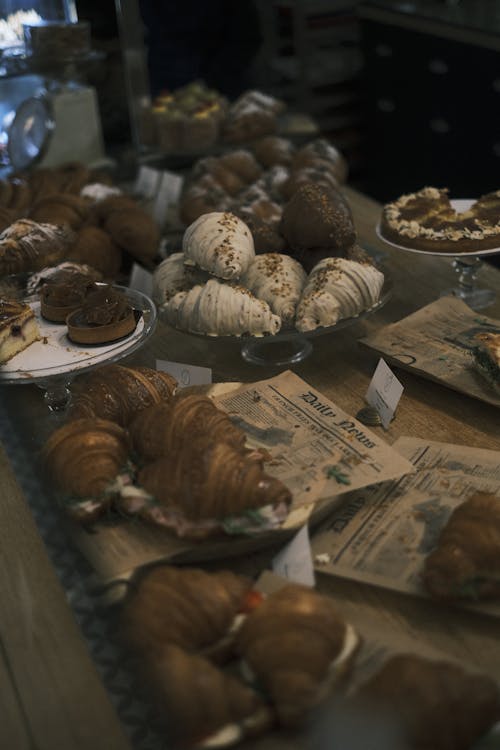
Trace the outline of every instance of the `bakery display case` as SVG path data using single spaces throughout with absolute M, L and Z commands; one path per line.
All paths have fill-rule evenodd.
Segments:
M 54 166 L 76 157 L 86 163 L 106 163 L 100 119 L 95 90 L 85 82 L 85 67 L 101 58 L 99 54 L 92 50 L 90 23 L 78 19 L 74 2 L 67 0 L 63 2 L 42 2 L 26 10 L 26 3 L 9 2 L 0 21 L 0 87 L 2 103 L 0 107 L 1 149 L 2 173 L 37 165 Z M 84 120 L 87 126 L 84 130 L 79 125 Z
M 23 749 L 146 750 L 204 747 L 270 750 L 337 746 L 351 750 L 380 735 L 385 748 L 403 732 L 405 746 L 452 750 L 440 737 L 458 737 L 454 750 L 486 750 L 500 739 L 500 655 L 498 649 L 498 604 L 499 398 L 484 364 L 494 358 L 500 330 L 500 271 L 481 266 L 477 277 L 495 293 L 480 316 L 456 294 L 440 298 L 455 280 L 451 255 L 399 249 L 379 232 L 386 207 L 351 187 L 346 157 L 324 138 L 301 143 L 265 128 L 283 110 L 281 100 L 253 90 L 236 102 L 239 116 L 220 124 L 228 139 L 220 152 L 192 159 L 163 204 L 156 200 L 172 173 L 142 166 L 134 187 L 81 160 L 54 166 L 40 161 L 0 181 L 0 282 L 7 301 L 0 311 L 0 346 L 14 342 L 20 351 L 0 365 L 0 585 L 5 600 L 0 611 L 0 679 L 4 704 L 0 746 Z M 167 99 L 157 102 L 165 151 L 180 152 L 184 135 Z M 38 7 L 48 27 L 79 25 L 71 4 Z M 53 49 L 31 23 L 23 54 L 30 59 Z M 456 566 L 446 533 L 459 536 L 466 565 Z M 145 101 L 142 83 L 128 92 L 139 116 Z M 132 22 L 135 3 L 117 7 L 120 24 Z M 138 49 L 130 38 L 125 45 L 132 78 Z M 478 546 L 470 517 L 489 531 Z M 485 195 L 487 220 L 498 215 Z M 2 80 L 19 81 L 26 76 L 10 72 Z M 79 38 L 87 48 L 85 25 Z

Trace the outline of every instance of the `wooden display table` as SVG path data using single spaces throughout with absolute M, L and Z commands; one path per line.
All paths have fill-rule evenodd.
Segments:
M 122 750 L 129 747 L 66 602 L 20 488 L 4 454 L 0 452 L 0 543 L 2 548 L 0 621 L 2 706 L 0 747 L 20 749 L 36 746 L 41 749 Z M 313 354 L 292 370 L 352 415 L 359 410 L 378 359 L 377 355 L 359 346 L 355 341 L 386 323 L 397 321 L 437 298 L 440 292 L 455 283 L 452 259 L 398 252 L 378 242 L 375 230 L 381 207 L 369 198 L 348 189 L 361 245 L 385 255 L 384 263 L 394 280 L 394 293 L 389 303 L 372 317 L 345 330 L 314 339 Z M 342 613 L 365 633 L 372 627 L 387 634 L 424 642 L 450 655 L 465 658 L 500 681 L 500 650 L 498 646 L 498 623 L 494 617 L 439 606 L 431 602 L 324 575 L 318 575 L 318 589 L 334 596 Z M 407 372 L 395 370 L 405 389 L 395 419 L 388 430 L 373 427 L 390 443 L 403 435 L 500 451 L 500 410 Z M 147 346 L 130 360 L 134 363 L 155 366 L 157 358 L 212 367 L 214 381 L 239 380 L 247 382 L 271 376 L 277 372 L 249 365 L 241 359 L 239 345 L 185 336 L 160 324 Z M 8 413 L 17 415 L 16 425 L 28 451 L 34 443 L 33 431 L 50 428 L 40 391 L 32 386 L 4 386 L 3 397 Z M 233 569 L 256 574 L 263 570 L 277 550 L 273 549 L 226 562 Z M 497 301 L 484 313 L 500 319 L 500 270 L 485 265 L 479 280 L 497 292 Z M 254 747 L 269 745 L 269 738 L 246 745 Z

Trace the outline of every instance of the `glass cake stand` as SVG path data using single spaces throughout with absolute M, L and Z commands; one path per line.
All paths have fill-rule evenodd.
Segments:
M 125 294 L 136 314 L 137 324 L 135 330 L 127 336 L 108 344 L 96 345 L 82 345 L 73 343 L 67 336 L 67 329 L 65 323 L 51 323 L 40 316 L 40 302 L 28 302 L 35 313 L 40 331 L 41 338 L 0 366 L 0 385 L 9 384 L 35 384 L 44 391 L 44 399 L 51 412 L 61 412 L 65 410 L 71 397 L 70 384 L 76 375 L 101 365 L 114 363 L 136 351 L 144 344 L 153 331 L 156 323 L 156 308 L 151 299 L 138 291 L 115 285 L 116 288 Z
M 441 296 L 453 295 L 463 300 L 471 309 L 478 310 L 489 306 L 494 303 L 496 295 L 493 290 L 477 286 L 477 276 L 483 265 L 482 257 L 493 255 L 500 253 L 500 247 L 487 249 L 472 253 L 468 252 L 452 254 L 445 252 L 423 250 L 399 245 L 383 236 L 379 222 L 376 228 L 377 237 L 392 247 L 406 252 L 450 258 L 453 258 L 452 264 L 457 276 L 457 286 L 442 291 Z M 471 199 L 455 199 L 450 201 L 451 205 L 458 213 L 466 211 L 475 201 Z
M 301 362 L 311 354 L 313 347 L 311 340 L 316 337 L 336 332 L 351 326 L 382 308 L 391 297 L 393 289 L 393 283 L 391 278 L 384 269 L 379 269 L 384 271 L 384 284 L 379 299 L 374 305 L 355 316 L 338 321 L 335 325 L 319 328 L 306 332 L 301 332 L 291 327 L 282 329 L 278 334 L 259 336 L 215 336 L 187 331 L 181 331 L 186 335 L 200 339 L 234 343 L 239 345 L 242 358 L 247 362 L 254 365 L 278 367 L 284 367 Z

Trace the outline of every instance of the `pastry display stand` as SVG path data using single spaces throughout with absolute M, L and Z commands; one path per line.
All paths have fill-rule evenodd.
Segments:
M 320 327 L 311 331 L 301 332 L 293 328 L 285 328 L 275 335 L 253 336 L 210 336 L 199 333 L 183 331 L 187 336 L 217 342 L 234 344 L 240 348 L 241 356 L 248 364 L 274 368 L 284 368 L 301 362 L 310 356 L 313 350 L 311 339 L 331 334 L 352 326 L 382 308 L 389 300 L 393 291 L 393 283 L 390 276 L 384 271 L 385 278 L 383 288 L 378 300 L 374 305 L 355 316 L 339 320 L 334 326 Z
M 119 340 L 101 345 L 84 345 L 72 343 L 68 337 L 66 324 L 46 322 L 39 314 L 40 302 L 31 303 L 39 324 L 41 339 L 18 354 L 0 368 L 0 385 L 9 384 L 35 384 L 43 390 L 45 403 L 51 412 L 60 412 L 65 410 L 71 397 L 70 384 L 76 375 L 102 365 L 114 363 L 138 350 L 147 340 L 155 328 L 156 320 L 156 309 L 153 302 L 145 295 L 137 291 L 118 286 L 116 288 L 125 293 L 138 318 L 137 326 L 131 334 Z
M 410 253 L 415 253 L 449 258 L 453 257 L 452 265 L 457 275 L 457 284 L 453 287 L 441 291 L 440 296 L 446 296 L 453 295 L 463 300 L 471 309 L 479 310 L 494 304 L 496 297 L 495 292 L 491 289 L 477 287 L 477 280 L 478 275 L 483 266 L 482 257 L 493 255 L 500 253 L 500 247 L 487 249 L 473 253 L 468 252 L 452 255 L 446 252 L 435 252 L 406 247 L 393 242 L 383 236 L 379 223 L 376 229 L 377 236 L 385 243 L 396 249 Z M 458 212 L 466 211 L 474 201 L 470 199 L 458 199 L 450 201 L 453 208 Z

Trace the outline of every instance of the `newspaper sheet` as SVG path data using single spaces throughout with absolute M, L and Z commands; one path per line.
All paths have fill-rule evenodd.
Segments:
M 360 340 L 360 343 L 382 354 L 387 361 L 441 383 L 453 389 L 494 405 L 500 406 L 500 398 L 478 372 L 474 368 L 471 353 L 476 335 L 485 332 L 500 333 L 500 320 L 489 318 L 470 309 L 466 304 L 456 297 L 443 297 L 401 320 L 380 329 L 370 336 Z
M 288 370 L 274 378 L 243 386 L 214 397 L 216 403 L 231 414 L 232 419 L 246 431 L 249 444 L 265 449 L 270 459 L 265 464 L 266 472 L 281 479 L 292 492 L 293 502 L 289 515 L 280 526 L 272 529 L 262 528 L 260 532 L 251 536 L 243 534 L 201 542 L 192 542 L 176 537 L 166 529 L 154 527 L 136 519 L 120 518 L 114 522 L 95 525 L 91 534 L 78 528 L 76 541 L 95 569 L 100 578 L 108 580 L 129 575 L 136 568 L 158 560 L 197 561 L 245 553 L 276 541 L 299 528 L 317 513 L 323 521 L 323 512 L 342 502 L 345 491 L 399 477 L 414 469 L 411 462 L 379 437 L 293 373 Z
M 435 545 L 439 534 L 454 508 L 464 501 L 477 489 L 500 496 L 500 452 L 408 438 L 400 438 L 393 446 L 412 462 L 417 471 L 396 480 L 350 493 L 345 500 L 312 535 L 311 544 L 316 569 L 326 573 L 377 585 L 409 594 L 426 596 L 420 577 L 425 558 Z M 483 603 L 470 605 L 477 609 L 500 617 L 500 604 Z

